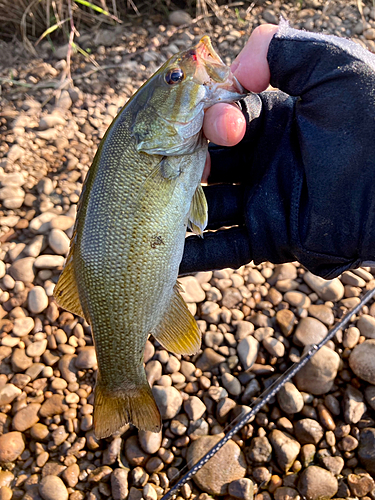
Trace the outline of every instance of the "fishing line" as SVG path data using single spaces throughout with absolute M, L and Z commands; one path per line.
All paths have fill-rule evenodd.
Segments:
M 196 474 L 220 449 L 256 415 L 263 406 L 269 402 L 288 381 L 292 379 L 303 366 L 313 357 L 316 352 L 335 336 L 337 332 L 349 323 L 352 316 L 358 313 L 366 303 L 370 301 L 375 295 L 375 288 L 366 292 L 358 304 L 344 315 L 340 321 L 330 330 L 325 338 L 319 343 L 310 346 L 308 351 L 301 356 L 300 360 L 292 365 L 251 404 L 251 411 L 245 414 L 241 414 L 228 425 L 231 426 L 235 424 L 219 442 L 208 452 L 160 499 L 163 500 L 169 500 L 176 495 L 180 488 Z

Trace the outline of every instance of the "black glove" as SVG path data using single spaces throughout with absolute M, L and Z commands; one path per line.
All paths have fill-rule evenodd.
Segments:
M 283 23 L 270 43 L 268 55 L 272 86 L 285 91 L 267 92 L 249 96 L 241 104 L 247 123 L 246 135 L 238 145 L 230 148 L 210 145 L 212 165 L 209 185 L 205 189 L 209 210 L 208 230 L 231 226 L 237 226 L 214 232 L 206 231 L 203 238 L 192 236 L 187 238 L 180 270 L 181 274 L 228 267 L 237 268 L 253 260 L 257 264 L 267 260 L 277 264 L 297 260 L 313 273 L 330 279 L 347 270 L 375 260 L 375 56 L 355 43 L 344 39 L 295 30 Z

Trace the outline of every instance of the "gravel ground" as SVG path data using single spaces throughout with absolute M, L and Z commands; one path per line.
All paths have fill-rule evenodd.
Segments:
M 89 50 L 100 69 L 79 55 L 73 57 L 74 87 L 53 90 L 65 67 L 66 45 L 51 51 L 48 44 L 42 45 L 39 59 L 26 59 L 19 45 L 2 46 L 2 85 L 0 187 L 0 237 L 2 244 L 0 255 L 0 500 L 12 499 L 38 500 L 159 499 L 182 473 L 186 464 L 194 463 L 223 436 L 227 425 L 248 407 L 292 362 L 298 361 L 307 345 L 320 341 L 335 322 L 360 300 L 361 294 L 375 286 L 375 268 L 362 268 L 327 282 L 308 273 L 296 263 L 275 266 L 269 263 L 205 273 L 182 279 L 186 300 L 203 333 L 202 350 L 193 357 L 171 355 L 152 339 L 147 342 L 145 356 L 146 372 L 164 420 L 162 434 L 139 432 L 129 425 L 107 440 L 96 441 L 92 428 L 93 394 L 97 364 L 89 326 L 83 320 L 57 307 L 52 295 L 67 252 L 82 184 L 99 142 L 121 105 L 167 57 L 199 39 L 204 30 L 196 23 L 180 28 L 171 24 L 190 20 L 176 13 L 168 22 L 155 17 L 112 30 L 98 30 L 95 34 L 81 32 L 80 45 Z M 375 302 L 351 318 L 349 327 L 336 335 L 280 393 L 181 490 L 179 499 L 205 500 L 225 494 L 227 500 L 272 500 L 348 498 L 375 499 Z M 213 20 L 212 37 L 221 54 L 229 63 L 242 47 L 252 29 L 262 22 L 277 22 L 280 12 L 296 27 L 350 37 L 374 51 L 375 9 L 369 1 L 360 14 L 356 1 L 309 1 L 301 2 L 266 2 L 249 10 L 222 9 L 221 20 Z

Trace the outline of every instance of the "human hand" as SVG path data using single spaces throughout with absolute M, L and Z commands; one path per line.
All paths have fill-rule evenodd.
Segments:
M 269 83 L 282 91 L 260 93 L 244 100 L 241 111 L 230 105 L 216 105 L 206 112 L 204 131 L 209 140 L 231 148 L 210 145 L 212 170 L 205 169 L 210 185 L 205 188 L 209 209 L 209 230 L 225 226 L 229 229 L 205 233 L 203 240 L 192 236 L 187 239 L 180 272 L 184 274 L 204 270 L 240 266 L 252 260 L 259 263 L 267 259 L 275 263 L 298 260 L 313 272 L 325 277 L 332 277 L 365 261 L 375 261 L 375 229 L 371 219 L 375 212 L 375 199 L 371 187 L 375 179 L 375 142 L 373 132 L 375 105 L 372 95 L 375 84 L 375 56 L 352 42 L 342 39 L 293 30 L 285 23 L 280 27 L 265 25 L 256 29 L 232 67 L 241 84 L 255 93 L 265 89 Z

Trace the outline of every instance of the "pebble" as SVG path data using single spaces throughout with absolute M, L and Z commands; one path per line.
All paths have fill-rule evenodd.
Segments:
M 262 342 L 263 347 L 269 352 L 271 356 L 276 357 L 283 357 L 285 353 L 285 347 L 283 343 L 275 338 L 271 337 L 264 339 Z
M 302 473 L 298 483 L 298 491 L 308 500 L 320 500 L 333 498 L 338 489 L 338 482 L 332 473 L 318 466 L 312 465 L 305 469 Z
M 338 476 L 341 472 L 345 464 L 344 460 L 342 457 L 338 456 L 325 456 L 320 458 L 320 461 L 325 468 L 331 472 L 334 476 Z
M 196 362 L 194 369 L 195 371 L 195 367 L 199 369 L 203 372 L 204 371 L 209 371 L 221 363 L 225 362 L 226 358 L 212 349 L 212 348 L 207 347 L 203 352 Z M 186 376 L 185 373 L 182 374 Z
M 333 325 L 334 321 L 334 316 L 333 312 L 331 308 L 325 305 L 312 304 L 308 309 L 308 311 L 309 315 L 317 319 L 327 326 L 329 326 Z
M 326 280 L 315 275 L 314 275 L 308 271 L 303 275 L 303 279 L 310 288 L 315 291 L 320 298 L 325 301 L 330 301 L 334 302 L 342 299 L 344 295 L 344 286 L 338 278 L 334 278 L 333 280 Z
M 249 335 L 253 334 L 254 330 L 254 325 L 251 323 L 247 321 L 241 321 L 241 320 L 236 323 L 236 339 L 239 341 L 243 339 Z
M 124 469 L 116 468 L 111 475 L 111 493 L 114 500 L 126 500 L 129 492 L 128 487 L 128 470 Z
M 162 432 L 154 433 L 154 432 L 138 430 L 138 434 L 139 442 L 141 447 L 146 453 L 151 454 L 156 454 L 159 449 L 161 445 L 162 439 Z
M 232 481 L 244 478 L 246 474 L 246 463 L 245 458 L 239 446 L 234 441 L 229 440 L 211 459 L 208 463 L 203 466 L 193 478 L 194 481 L 199 488 L 212 495 L 224 495 L 228 493 L 228 486 Z M 204 436 L 199 438 L 192 442 L 188 449 L 186 458 L 190 468 L 221 439 L 221 435 L 215 436 Z
M 168 19 L 170 23 L 171 24 L 175 26 L 180 26 L 185 24 L 189 24 L 193 21 L 191 17 L 186 11 L 182 10 L 175 10 L 177 11 L 173 11 L 169 14 Z
M 284 295 L 284 300 L 290 304 L 291 306 L 296 307 L 308 308 L 310 306 L 311 302 L 308 296 L 302 292 L 296 291 L 292 291 L 286 292 Z
M 294 426 L 295 434 L 298 440 L 302 444 L 312 444 L 317 445 L 324 436 L 324 431 L 321 425 L 315 420 L 309 418 L 305 418 L 300 420 L 296 422 Z
M 360 344 L 355 346 L 350 355 L 349 359 L 349 363 L 350 367 L 353 371 L 359 378 L 368 382 L 371 384 L 375 385 L 375 365 L 374 361 L 375 357 L 375 339 L 369 339 Z
M 270 462 L 272 455 L 272 447 L 267 437 L 263 436 L 264 437 L 254 437 L 251 441 L 249 449 L 247 453 L 247 458 L 251 461 L 257 463 L 263 463 Z
M 185 401 L 184 402 L 184 409 L 189 419 L 195 421 L 202 417 L 206 411 L 206 406 L 202 400 L 196 396 L 191 396 Z
M 48 242 L 50 247 L 56 254 L 61 255 L 66 255 L 69 250 L 70 243 L 70 239 L 68 237 L 65 232 L 60 229 L 52 229 L 48 237 Z
M 259 348 L 259 342 L 252 336 L 247 336 L 242 339 L 239 343 L 237 347 L 237 353 L 243 367 L 245 371 L 250 370 L 256 360 L 258 354 Z
M 355 424 L 360 421 L 367 408 L 363 400 L 363 396 L 362 392 L 350 385 L 348 385 L 345 392 L 344 399 L 344 416 L 347 423 Z
M 375 475 L 375 428 L 368 427 L 361 430 L 359 438 L 358 455 L 360 461 L 368 473 Z
M 328 393 L 332 387 L 339 368 L 340 360 L 339 355 L 334 351 L 326 346 L 324 346 L 316 352 L 312 358 L 295 376 L 295 382 L 298 390 L 317 395 Z
M 278 465 L 286 474 L 293 465 L 300 451 L 301 445 L 293 438 L 288 434 L 281 431 L 277 429 L 273 429 L 269 435 L 269 439 L 273 448 L 276 458 Z
M 77 484 L 79 480 L 80 469 L 79 468 L 78 464 L 74 463 L 66 468 L 62 473 L 62 477 L 68 487 L 74 488 Z
M 14 415 L 12 425 L 13 423 L 13 428 L 17 431 L 23 432 L 31 427 L 36 424 L 39 420 L 38 412 L 41 407 L 41 405 L 37 403 L 32 403 L 21 409 Z
M 64 403 L 64 396 L 59 394 L 53 394 L 51 397 L 44 401 L 39 411 L 39 415 L 44 418 L 62 414 L 62 413 L 69 408 Z
M 369 315 L 365 314 L 363 314 L 358 320 L 356 324 L 356 325 L 360 332 L 360 334 L 367 338 L 374 339 L 375 339 L 375 318 Z
M 181 408 L 183 402 L 182 397 L 180 393 L 176 388 L 172 387 L 168 387 L 154 386 L 152 389 L 153 394 L 160 412 L 162 419 L 171 419 L 175 417 L 179 412 Z
M 287 382 L 280 390 L 277 395 L 277 399 L 281 409 L 288 414 L 292 414 L 300 412 L 304 406 L 304 402 L 302 394 L 298 390 L 296 386 L 291 382 Z
M 294 327 L 296 320 L 294 313 L 291 310 L 287 309 L 282 309 L 276 312 L 276 321 L 280 328 L 282 332 L 285 336 L 289 336 L 291 333 Z
M 184 290 L 181 295 L 187 303 L 197 303 L 201 302 L 205 300 L 206 295 L 200 284 L 197 279 L 193 276 L 188 276 L 186 277 L 179 278 L 179 282 Z
M 14 432 L 9 432 L 0 436 L 0 463 L 4 463 L 13 462 L 22 454 L 25 448 L 25 444 L 24 439 L 22 433 L 17 431 L 12 431 Z
M 234 396 L 239 396 L 241 393 L 242 387 L 241 389 L 241 384 L 237 378 L 235 377 L 230 373 L 224 373 L 221 378 L 223 387 L 228 391 L 228 393 Z
M 95 350 L 95 346 L 87 346 L 80 348 L 78 355 L 75 359 L 74 363 L 76 368 L 80 370 L 92 369 L 97 366 L 97 359 Z
M 17 349 L 13 349 L 13 353 L 12 355 L 11 362 L 12 368 L 14 372 L 22 372 L 26 370 L 33 364 L 33 360 L 29 357 L 26 355 L 25 350 L 20 348 L 15 348 Z
M 26 258 L 19 259 L 12 263 L 8 271 L 11 276 L 17 281 L 21 281 L 25 283 L 32 283 L 35 277 L 34 269 L 33 268 L 35 260 L 33 257 L 24 257 Z
M 45 255 L 41 255 L 36 258 L 34 264 L 35 268 L 40 269 L 55 269 L 55 268 L 63 266 L 65 259 L 63 256 L 57 255 L 53 255 L 43 254 Z
M 232 497 L 242 500 L 253 500 L 254 494 L 254 484 L 252 480 L 248 478 L 242 478 L 233 481 L 229 484 L 228 489 L 228 494 Z
M 43 287 L 39 286 L 35 286 L 35 287 L 31 289 L 28 295 L 28 307 L 31 312 L 35 314 L 38 314 L 45 310 L 48 306 L 48 298 L 46 293 Z
M 328 330 L 326 326 L 322 322 L 315 318 L 307 317 L 301 319 L 298 324 L 295 331 L 294 336 L 294 342 L 298 345 L 306 346 L 307 345 L 317 344 L 327 336 Z
M 6 405 L 12 403 L 12 401 L 22 393 L 22 390 L 14 385 L 15 384 L 5 384 L 4 386 L 0 388 L 0 406 Z
M 33 318 L 29 317 L 23 317 L 19 318 L 15 318 L 13 328 L 12 330 L 13 334 L 14 335 L 21 338 L 26 336 L 33 330 L 35 325 L 34 320 Z
M 51 475 L 47 475 L 42 478 L 39 484 L 39 493 L 43 500 L 68 500 L 69 495 L 66 487 L 62 479 L 56 476 Z
M 365 395 L 367 403 L 368 403 L 373 410 L 375 410 L 375 387 L 373 386 L 367 386 L 365 390 Z
M 346 348 L 353 349 L 357 344 L 359 340 L 360 334 L 360 330 L 356 327 L 349 327 L 344 333 L 343 342 L 343 346 Z

